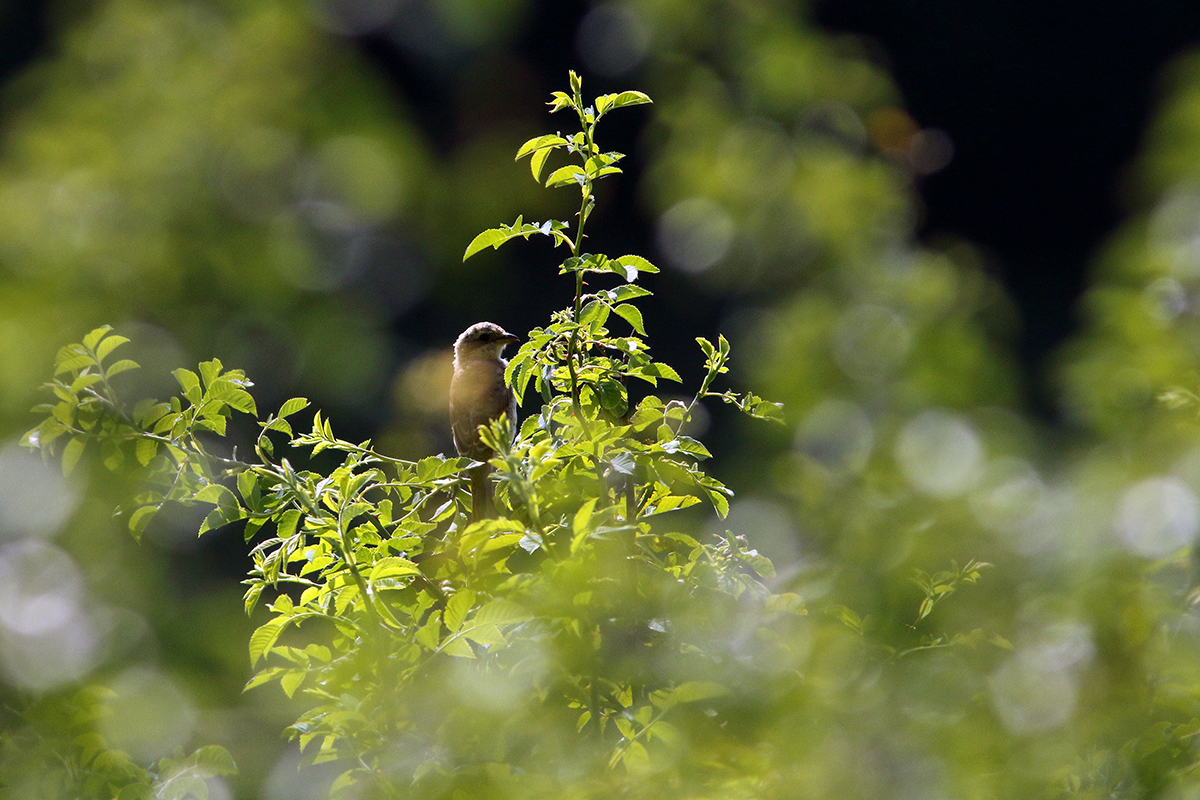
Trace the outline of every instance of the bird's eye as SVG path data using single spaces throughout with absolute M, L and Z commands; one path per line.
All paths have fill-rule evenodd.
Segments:
M 492 334 L 489 332 L 482 332 L 479 337 L 480 341 L 484 342 L 488 342 L 492 341 Z

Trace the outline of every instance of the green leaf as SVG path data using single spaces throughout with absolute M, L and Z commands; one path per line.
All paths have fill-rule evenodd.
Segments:
M 475 654 L 465 636 L 452 636 L 443 642 L 439 649 L 444 654 L 455 657 L 472 659 L 476 658 Z
M 247 470 L 238 474 L 236 481 L 238 492 L 245 501 L 250 501 L 250 499 L 257 496 L 258 476 L 254 471 Z
M 563 109 L 574 105 L 572 98 L 565 93 L 556 91 L 552 93 L 552 101 L 546 104 L 551 106 L 551 113 L 557 112 Z
M 546 188 L 556 188 L 569 185 L 578 185 L 582 186 L 586 180 L 586 172 L 578 165 L 573 164 L 562 167 L 552 172 L 545 182 Z
M 140 368 L 139 364 L 129 359 L 123 359 L 114 363 L 105 370 L 106 377 L 111 378 L 123 372 Z
M 525 621 L 531 618 L 532 614 L 521 605 L 506 599 L 501 598 L 491 601 L 479 608 L 473 619 L 474 625 L 502 625 Z
M 866 621 L 856 612 L 847 606 L 839 605 L 827 609 L 827 613 L 839 619 L 845 626 L 862 635 L 866 629 Z
M 292 698 L 296 690 L 303 682 L 306 676 L 306 671 L 303 669 L 293 669 L 286 672 L 280 680 L 281 687 L 288 698 Z
M 541 226 L 531 223 L 522 223 L 522 217 L 518 216 L 512 226 L 506 226 L 486 230 L 477 235 L 468 246 L 463 257 L 463 261 L 489 246 L 496 250 L 506 242 L 514 238 L 521 237 L 526 238 L 535 233 L 549 233 L 552 226 L 548 225 Z
M 62 457 L 62 468 L 64 475 L 70 475 L 75 468 L 85 448 L 85 439 L 76 437 L 70 440 L 64 449 Z
M 127 338 L 119 335 L 110 335 L 99 342 L 95 349 L 97 360 L 102 361 L 114 350 L 121 345 L 131 341 Z
M 595 102 L 597 118 L 609 111 L 628 106 L 651 103 L 653 102 L 649 96 L 641 92 L 635 91 L 625 91 L 618 94 L 608 94 L 597 97 Z
M 61 374 L 65 372 L 75 372 L 86 368 L 95 364 L 93 357 L 89 354 L 85 353 L 76 353 L 56 360 L 56 364 L 55 375 Z
M 590 520 L 597 502 L 598 498 L 592 498 L 583 504 L 576 512 L 572 521 L 572 531 L 576 538 L 588 531 L 588 524 Z
M 372 585 L 381 579 L 392 578 L 398 578 L 421 574 L 416 564 L 409 559 L 397 556 L 392 556 L 381 559 L 375 563 L 370 572 L 368 580 Z
M 236 774 L 238 770 L 235 761 L 225 748 L 215 745 L 208 745 L 200 748 L 193 754 L 192 759 L 195 764 L 205 772 L 207 776 L 218 775 L 229 775 Z
M 651 701 L 656 706 L 665 710 L 677 704 L 696 702 L 730 694 L 730 690 L 722 684 L 711 682 L 692 681 L 683 683 L 669 690 L 651 693 Z
M 288 538 L 295 533 L 298 523 L 302 515 L 300 511 L 296 509 L 289 509 L 280 516 L 276 523 L 276 534 L 279 538 L 284 539 Z
M 222 362 L 218 359 L 214 358 L 199 364 L 200 375 L 204 385 L 209 387 L 217 380 L 221 373 L 223 368 Z
M 458 591 L 448 600 L 444 615 L 444 624 L 451 633 L 457 633 L 462 626 L 467 614 L 473 606 L 476 595 L 472 590 L 463 589 Z
M 541 182 L 541 175 L 546 162 L 553 151 L 550 149 L 542 149 L 534 153 L 530 160 L 530 169 L 533 179 L 539 183 Z
M 608 175 L 622 173 L 621 169 L 610 165 L 621 157 L 621 154 L 597 154 L 587 159 L 584 166 L 585 173 L 594 179 L 598 179 Z
M 514 159 L 514 161 L 526 156 L 542 151 L 548 151 L 565 146 L 569 143 L 566 139 L 558 135 L 549 134 L 531 138 L 521 145 Z
M 309 402 L 306 398 L 300 397 L 295 397 L 284 402 L 276 416 L 280 419 L 287 417 L 300 411 L 308 406 Z
M 171 372 L 182 388 L 184 397 L 192 403 L 196 404 L 200 402 L 202 395 L 200 389 L 200 381 L 198 376 L 193 372 L 187 369 L 181 368 L 177 368 Z
M 694 438 L 683 435 L 679 435 L 669 442 L 663 442 L 662 447 L 670 453 L 684 452 L 699 459 L 704 459 L 711 458 L 711 454 L 703 444 Z
M 157 504 L 148 504 L 140 507 L 133 512 L 130 516 L 128 527 L 135 537 L 138 538 L 161 507 Z
M 613 310 L 630 324 L 636 332 L 644 336 L 646 333 L 641 312 L 637 307 L 627 303 L 616 306 Z
M 202 534 L 210 530 L 214 530 L 243 518 L 244 513 L 239 506 L 219 506 L 208 514 L 198 530 L 198 534 Z
M 783 404 L 764 400 L 760 398 L 756 398 L 749 408 L 743 409 L 752 417 L 769 421 L 784 422 Z
M 67 391 L 67 395 L 73 397 L 77 395 L 89 386 L 103 380 L 100 376 L 93 372 L 86 372 L 79 375 L 79 377 L 71 381 L 71 387 Z
M 627 393 L 625 389 L 617 380 L 602 380 L 595 386 L 600 397 L 601 406 L 606 410 L 618 416 L 624 416 L 628 408 Z
M 634 284 L 624 284 L 604 293 L 612 303 L 618 303 L 653 294 L 648 290 Z
M 608 263 L 610 269 L 624 275 L 626 281 L 635 281 L 639 272 L 652 273 L 659 272 L 658 268 L 646 259 L 637 255 L 629 254 L 614 259 L 610 259 Z
M 682 380 L 678 373 L 668 364 L 660 362 L 655 362 L 641 368 L 638 374 L 645 375 L 652 375 L 656 377 L 674 381 L 681 382 Z
M 206 399 L 223 403 L 236 410 L 256 416 L 257 412 L 255 401 L 250 393 L 233 382 L 223 379 L 216 379 L 210 383 Z
M 112 326 L 106 324 L 98 328 L 94 329 L 85 336 L 82 341 L 83 345 L 89 350 L 95 350 L 100 342 L 109 332 L 113 330 Z
M 249 616 L 253 611 L 256 606 L 259 599 L 264 588 L 264 584 L 260 583 L 254 583 L 249 587 L 244 596 L 244 606 L 246 615 Z
M 252 668 L 264 656 L 266 652 L 275 642 L 286 624 L 287 620 L 282 618 L 276 617 L 255 630 L 250 639 L 249 650 Z
M 462 630 L 462 637 L 478 644 L 486 646 L 507 644 L 507 639 L 495 625 L 486 625 L 473 621 L 473 623 Z
M 580 314 L 579 324 L 583 326 L 592 326 L 602 326 L 606 321 L 609 315 L 609 309 L 608 305 L 598 300 L 592 300 L 583 307 Z
M 437 649 L 441 639 L 441 611 L 435 611 L 430 616 L 422 627 L 418 629 L 414 636 L 415 641 L 426 649 L 431 651 Z
M 193 499 L 199 502 L 210 503 L 216 505 L 231 506 L 237 506 L 238 502 L 236 496 L 227 488 L 220 484 L 209 483 L 193 495 Z
M 433 482 L 456 474 L 461 468 L 462 462 L 458 459 L 447 459 L 440 456 L 431 456 L 420 460 L 416 465 L 417 479 L 422 482 Z
M 755 550 L 738 552 L 738 559 L 749 566 L 761 577 L 768 579 L 772 579 L 777 575 L 773 564 L 769 558 L 759 553 Z
M 710 489 L 706 489 L 706 493 L 715 510 L 720 518 L 724 519 L 728 516 L 729 510 L 729 502 L 727 496 L 722 492 Z
M 144 406 L 141 402 L 135 409 L 134 416 L 144 428 L 148 428 L 153 425 L 166 414 L 170 411 L 170 406 L 165 403 L 155 403 L 152 401 L 144 401 Z
M 106 468 L 113 472 L 119 469 L 124 462 L 124 453 L 118 442 L 112 439 L 100 439 L 102 457 L 102 461 Z

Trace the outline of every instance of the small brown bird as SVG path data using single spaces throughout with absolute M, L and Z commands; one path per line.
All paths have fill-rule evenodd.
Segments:
M 454 443 L 459 454 L 481 462 L 492 457 L 494 451 L 481 441 L 478 427 L 505 414 L 514 437 L 516 432 L 516 397 L 503 379 L 507 362 L 500 356 L 506 345 L 521 341 L 518 337 L 491 322 L 479 322 L 466 329 L 455 342 L 453 372 L 450 389 L 450 421 Z M 471 471 L 472 515 L 475 520 L 483 519 L 490 500 L 491 485 L 487 478 L 489 467 L 485 464 Z

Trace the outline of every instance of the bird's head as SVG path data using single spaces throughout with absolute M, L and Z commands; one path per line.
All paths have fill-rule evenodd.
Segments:
M 458 337 L 454 345 L 455 362 L 461 362 L 468 360 L 489 360 L 498 359 L 506 345 L 519 342 L 520 338 L 506 331 L 498 325 L 488 322 L 480 322 L 471 326 Z

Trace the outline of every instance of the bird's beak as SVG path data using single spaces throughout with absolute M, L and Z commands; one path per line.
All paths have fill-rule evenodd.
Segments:
M 517 336 L 512 334 L 506 333 L 504 337 L 500 338 L 499 341 L 505 344 L 514 344 L 519 343 L 523 340 Z

